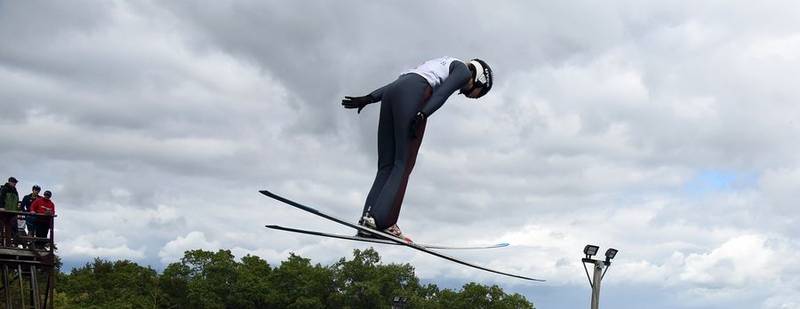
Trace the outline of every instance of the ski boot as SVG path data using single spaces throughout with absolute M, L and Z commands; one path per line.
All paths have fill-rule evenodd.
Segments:
M 383 231 L 403 240 L 408 243 L 413 243 L 412 239 L 403 234 L 399 227 L 396 223 L 395 225 L 391 226 Z
M 363 217 L 358 221 L 358 225 L 359 225 L 367 227 L 374 229 L 378 229 L 377 228 L 374 218 L 372 218 L 369 214 L 365 213 Z M 358 229 L 356 236 L 356 237 L 371 238 L 378 238 L 373 234 L 365 231 L 359 230 Z
M 403 234 L 399 227 L 396 224 L 382 231 L 386 233 L 394 236 L 403 240 L 408 243 L 412 243 L 411 239 Z M 362 226 L 368 227 L 374 229 L 378 229 L 374 219 L 369 214 L 365 214 L 359 221 L 358 224 Z M 378 235 L 360 230 L 358 230 L 356 236 L 366 238 L 383 238 Z

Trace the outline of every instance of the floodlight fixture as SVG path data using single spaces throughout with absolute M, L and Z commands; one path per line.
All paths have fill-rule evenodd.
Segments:
M 610 259 L 615 258 L 619 250 L 612 248 L 608 248 L 605 253 L 605 260 L 598 260 L 590 258 L 599 252 L 599 247 L 595 245 L 586 245 L 583 251 L 586 257 L 582 259 L 583 264 L 589 283 L 592 288 L 591 307 L 593 309 L 599 308 L 599 299 L 601 282 L 611 265 Z M 593 265 L 593 276 L 590 276 L 587 264 Z
M 610 260 L 614 258 L 618 252 L 618 250 L 613 248 L 608 248 L 605 254 L 606 260 L 606 262 L 610 262 Z
M 590 258 L 592 256 L 596 255 L 599 249 L 599 247 L 595 245 L 586 245 L 583 251 L 586 256 L 586 258 Z

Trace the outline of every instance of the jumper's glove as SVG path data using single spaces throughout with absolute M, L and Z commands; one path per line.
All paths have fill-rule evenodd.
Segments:
M 356 97 L 346 96 L 342 101 L 342 106 L 349 109 L 357 108 L 357 114 L 367 105 L 376 102 L 376 101 L 372 96 L 368 95 L 366 96 Z
M 420 111 L 414 117 L 411 122 L 410 127 L 410 133 L 411 137 L 415 139 L 418 138 L 418 130 L 420 126 L 424 125 L 424 123 L 427 117 L 424 113 Z

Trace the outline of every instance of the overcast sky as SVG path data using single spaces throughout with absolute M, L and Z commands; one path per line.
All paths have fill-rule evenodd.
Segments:
M 528 283 L 456 265 L 403 248 L 377 247 L 385 262 L 410 262 L 424 281 L 455 288 L 468 281 L 496 285 L 525 295 L 540 308 L 581 308 L 589 304 L 590 289 L 580 261 L 583 245 L 590 243 L 621 250 L 604 280 L 602 302 L 608 308 L 800 308 L 800 224 L 799 94 L 795 78 L 800 71 L 800 5 L 795 1 L 599 1 L 373 1 L 0 1 L 0 177 L 16 176 L 21 195 L 37 184 L 55 193 L 59 253 L 69 268 L 94 259 L 129 259 L 161 269 L 190 249 L 230 249 L 238 256 L 255 253 L 277 266 L 291 251 L 327 264 L 366 245 L 266 230 L 262 225 L 275 224 L 343 233 L 354 232 L 261 196 L 256 190 L 266 189 L 355 221 L 376 170 L 377 103 L 358 114 L 340 107 L 341 96 L 365 94 L 393 80 L 402 71 L 435 57 L 482 58 L 492 66 L 496 80 L 492 92 L 478 101 L 454 95 L 430 120 L 398 225 L 420 242 L 455 244 L 511 242 L 511 248 L 451 254 L 501 270 L 547 279 L 547 283 Z

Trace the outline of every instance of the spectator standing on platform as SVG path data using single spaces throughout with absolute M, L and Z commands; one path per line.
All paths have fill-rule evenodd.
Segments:
M 7 182 L 7 183 L 0 187 L 0 207 L 7 211 L 18 211 L 19 203 L 19 196 L 15 187 L 17 183 L 17 179 L 10 177 Z M 3 226 L 3 237 L 5 241 L 5 246 L 13 246 L 11 241 L 16 233 L 17 227 L 17 216 L 9 216 L 3 215 L 1 222 Z
M 19 197 L 18 193 L 15 187 L 17 183 L 17 179 L 11 176 L 6 183 L 0 189 L 0 208 L 4 208 L 5 210 L 18 211 Z
M 40 198 L 39 193 L 41 190 L 40 186 L 34 185 L 31 193 L 23 197 L 21 204 L 21 211 L 30 213 L 33 212 L 31 207 L 33 202 L 37 199 Z M 26 216 L 25 220 L 27 227 L 27 231 L 30 236 L 35 235 L 34 228 L 34 216 Z M 19 227 L 20 231 L 23 227 Z
M 33 202 L 31 207 L 33 212 L 38 214 L 53 215 L 55 214 L 55 206 L 51 199 L 52 193 L 48 190 L 43 193 L 43 198 L 38 198 Z M 50 218 L 42 216 L 37 216 L 35 223 L 35 237 L 40 238 L 46 238 L 50 225 Z

